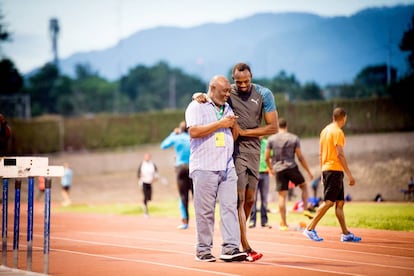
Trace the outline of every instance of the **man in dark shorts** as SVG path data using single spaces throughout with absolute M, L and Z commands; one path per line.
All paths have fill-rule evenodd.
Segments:
M 305 236 L 314 241 L 323 241 L 323 238 L 319 237 L 315 229 L 318 223 L 329 209 L 335 205 L 335 213 L 341 228 L 342 232 L 340 239 L 343 242 L 358 242 L 362 239 L 356 236 L 347 229 L 343 208 L 345 203 L 344 196 L 344 185 L 343 183 L 344 173 L 347 175 L 350 187 L 355 185 L 355 180 L 348 166 L 343 149 L 345 144 L 345 136 L 342 129 L 346 123 L 347 115 L 344 109 L 338 107 L 333 110 L 333 121 L 324 128 L 320 134 L 320 145 L 319 156 L 322 175 L 322 179 L 324 187 L 324 201 L 318 209 L 315 216 L 303 232 Z
M 302 191 L 302 198 L 304 209 L 304 215 L 311 218 L 313 217 L 307 208 L 308 206 L 308 189 L 307 184 L 295 161 L 295 156 L 297 157 L 302 166 L 306 171 L 311 180 L 313 176 L 301 151 L 299 138 L 295 134 L 288 132 L 287 125 L 287 121 L 283 118 L 279 118 L 279 132 L 269 137 L 265 153 L 265 157 L 268 168 L 276 173 L 276 190 L 278 191 L 279 199 L 279 212 L 281 217 L 280 228 L 281 231 L 288 231 L 288 226 L 286 218 L 286 199 L 288 194 L 289 184 L 290 181 L 300 188 Z
M 243 249 L 248 255 L 246 259 L 251 262 L 258 260 L 264 255 L 252 249 L 247 239 L 247 221 L 255 201 L 255 197 L 260 174 L 259 169 L 261 148 L 259 137 L 273 134 L 278 132 L 278 115 L 273 94 L 268 88 L 252 83 L 252 74 L 249 65 L 242 63 L 237 63 L 232 70 L 232 77 L 234 81 L 228 102 L 238 117 L 238 137 L 235 143 L 233 156 L 235 161 L 235 165 L 238 178 L 238 210 L 241 238 L 241 242 Z M 262 120 L 264 116 L 265 124 L 262 125 Z

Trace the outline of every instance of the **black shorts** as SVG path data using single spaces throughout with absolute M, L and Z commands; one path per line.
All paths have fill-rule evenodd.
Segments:
M 143 189 L 144 199 L 145 203 L 147 201 L 151 201 L 152 193 L 152 185 L 147 183 L 143 183 Z
M 175 168 L 177 183 L 179 190 L 182 188 L 187 191 L 191 189 L 192 191 L 192 184 L 193 186 L 192 180 L 189 176 L 189 167 L 187 164 L 183 164 L 176 167 Z
M 276 191 L 284 191 L 288 190 L 289 186 L 288 188 L 289 181 L 293 182 L 296 186 L 301 184 L 305 182 L 305 180 L 303 176 L 299 170 L 297 166 L 293 168 L 286 169 L 284 170 L 276 173 Z
M 250 153 L 244 153 L 238 155 L 234 157 L 234 163 L 238 179 L 238 189 L 239 195 L 249 189 L 256 191 L 258 183 L 260 176 L 259 168 L 260 162 L 260 154 Z
M 68 192 L 69 192 L 70 188 L 70 186 L 62 186 L 62 189 Z
M 344 199 L 344 187 L 343 183 L 344 173 L 341 171 L 323 171 L 322 174 L 323 178 L 324 190 L 324 201 L 328 200 L 333 202 L 338 201 L 343 201 Z

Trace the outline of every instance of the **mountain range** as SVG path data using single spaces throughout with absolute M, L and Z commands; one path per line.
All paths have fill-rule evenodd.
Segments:
M 314 81 L 320 85 L 350 83 L 365 66 L 391 64 L 401 77 L 407 70 L 406 53 L 399 50 L 399 44 L 405 31 L 409 29 L 414 10 L 414 5 L 398 5 L 393 7 L 373 8 L 362 10 L 350 16 L 324 17 L 308 13 L 262 13 L 239 19 L 226 23 L 210 23 L 189 28 L 167 27 L 159 27 L 139 31 L 122 40 L 115 46 L 107 49 L 74 54 L 60 61 L 61 71 L 73 77 L 75 64 L 88 64 L 102 76 L 110 80 L 116 80 L 137 65 L 151 66 L 161 61 L 167 62 L 170 67 L 179 68 L 188 74 L 207 80 L 215 74 L 228 74 L 233 64 L 240 62 L 246 62 L 251 65 L 254 77 L 262 77 L 271 78 L 283 71 L 289 75 L 294 75 L 299 82 Z

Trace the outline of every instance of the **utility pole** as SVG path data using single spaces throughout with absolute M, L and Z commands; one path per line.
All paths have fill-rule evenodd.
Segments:
M 59 68 L 59 66 L 58 61 L 59 63 L 58 56 L 58 47 L 57 43 L 58 35 L 60 30 L 57 18 L 51 18 L 49 22 L 49 29 L 52 42 L 53 62 L 56 67 Z
M 174 74 L 171 75 L 169 79 L 169 107 L 172 109 L 176 109 L 176 79 Z
M 388 34 L 387 54 L 387 81 L 387 85 L 390 85 L 391 79 L 391 29 L 390 27 Z

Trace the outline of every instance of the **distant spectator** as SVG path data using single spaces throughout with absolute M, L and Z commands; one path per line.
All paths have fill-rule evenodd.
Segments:
M 139 164 L 137 174 L 138 180 L 140 185 L 142 185 L 143 196 L 144 196 L 143 202 L 143 206 L 144 216 L 147 217 L 149 216 L 148 205 L 148 201 L 151 201 L 152 197 L 152 185 L 158 178 L 158 170 L 156 165 L 151 159 L 151 153 L 146 153 L 141 163 Z
M 175 168 L 177 185 L 180 198 L 180 208 L 182 220 L 182 224 L 178 226 L 178 229 L 187 229 L 189 224 L 189 197 L 190 193 L 193 194 L 193 184 L 192 180 L 189 176 L 190 143 L 190 137 L 187 130 L 185 121 L 182 121 L 177 128 L 174 129 L 161 143 L 160 147 L 163 149 L 167 149 L 173 147 L 175 151 Z
M 313 179 L 311 183 L 311 187 L 313 191 L 313 197 L 316 198 L 317 198 L 317 194 L 319 186 L 321 179 L 321 175 L 318 175 L 317 177 Z
M 69 194 L 70 189 L 72 185 L 72 180 L 73 172 L 68 163 L 66 161 L 64 164 L 64 174 L 62 178 L 61 179 L 61 183 L 62 189 L 61 191 L 63 199 L 64 199 L 62 203 L 63 206 L 67 206 L 71 205 L 71 200 Z
M 408 194 L 410 200 L 413 195 L 414 197 L 414 179 L 412 175 L 410 178 L 410 181 L 408 183 Z
M 9 146 L 12 134 L 11 128 L 10 127 L 6 119 L 3 114 L 0 113 L 0 157 L 3 156 L 7 156 L 9 153 Z
M 375 196 L 374 201 L 377 202 L 381 202 L 385 200 L 383 199 L 381 194 L 379 193 Z
M 260 167 L 259 165 L 260 176 L 257 189 L 256 190 L 256 195 L 252 210 L 250 216 L 250 221 L 249 228 L 253 228 L 256 226 L 257 208 L 257 204 L 259 196 L 261 201 L 260 210 L 260 214 L 261 226 L 267 228 L 273 228 L 268 222 L 268 214 L 267 216 L 268 208 L 269 181 L 269 170 L 268 170 L 265 158 L 265 152 L 267 144 L 267 137 L 261 136 L 260 139 L 261 144 Z
M 37 201 L 39 201 L 41 197 L 43 197 L 45 189 L 45 177 L 43 176 L 39 176 L 38 179 L 38 192 L 36 198 Z
M 408 189 L 410 192 L 414 192 L 414 179 L 412 175 L 410 178 L 410 181 L 408 183 Z

